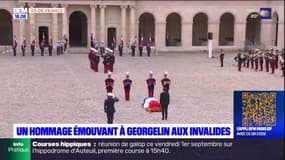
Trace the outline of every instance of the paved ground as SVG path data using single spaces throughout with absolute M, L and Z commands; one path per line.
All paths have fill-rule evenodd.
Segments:
M 115 81 L 114 94 L 120 98 L 120 102 L 116 106 L 115 123 L 232 123 L 233 119 L 233 90 L 284 90 L 284 84 L 280 69 L 274 75 L 264 72 L 256 72 L 250 69 L 244 69 L 239 73 L 233 62 L 234 54 L 230 53 L 225 55 L 225 68 L 220 68 L 218 58 L 208 59 L 206 53 L 178 54 L 173 53 L 149 57 L 133 57 L 127 56 L 121 57 L 117 57 L 116 61 L 115 70 L 113 74 Z M 104 86 L 104 80 L 106 76 L 102 71 L 103 67 L 101 63 L 99 73 L 95 73 L 89 69 L 88 59 L 86 54 L 71 54 L 58 57 L 56 56 L 50 57 L 46 56 L 42 57 L 38 55 L 34 57 L 28 56 L 24 57 L 20 56 L 15 57 L 6 54 L 0 56 L 0 137 L 12 137 L 12 127 L 14 123 L 106 123 L 106 117 L 103 111 L 103 102 L 106 96 L 106 92 Z M 141 106 L 142 100 L 147 94 L 145 80 L 148 76 L 149 69 L 154 72 L 154 76 L 159 82 L 155 89 L 155 97 L 159 99 L 159 93 L 162 89 L 160 83 L 164 71 L 168 71 L 172 83 L 170 87 L 171 101 L 169 108 L 169 121 L 161 121 L 161 113 L 148 113 Z M 134 83 L 131 92 L 131 102 L 126 102 L 123 98 L 122 80 L 128 70 Z

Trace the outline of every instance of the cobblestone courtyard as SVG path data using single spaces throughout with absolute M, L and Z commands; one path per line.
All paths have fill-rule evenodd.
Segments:
M 208 59 L 206 53 L 190 53 L 172 54 L 168 53 L 150 57 L 130 57 L 128 54 L 123 57 L 116 57 L 116 62 L 113 77 L 115 81 L 114 93 L 120 100 L 116 105 L 116 110 L 114 123 L 233 123 L 233 90 L 284 90 L 284 85 L 279 68 L 274 75 L 264 72 L 256 72 L 251 69 L 242 69 L 242 72 L 238 72 L 233 60 L 235 54 L 226 52 L 224 68 L 219 67 L 219 62 L 218 58 Z M 103 103 L 106 95 L 104 80 L 108 76 L 103 73 L 102 59 L 100 60 L 99 73 L 94 73 L 89 67 L 89 62 L 86 54 L 67 54 L 59 57 L 55 56 L 50 57 L 46 56 L 42 57 L 38 55 L 32 58 L 28 52 L 26 57 L 18 56 L 13 58 L 12 54 L 6 55 L 0 55 L 0 137 L 12 137 L 13 123 L 106 123 L 106 116 L 103 109 Z M 152 70 L 157 81 L 155 89 L 155 98 L 159 99 L 159 94 L 162 89 L 160 82 L 163 76 L 164 71 L 168 71 L 169 77 L 172 81 L 170 88 L 171 103 L 169 107 L 169 118 L 166 122 L 161 120 L 161 113 L 150 113 L 145 111 L 141 106 L 143 99 L 147 94 L 145 81 L 150 70 Z M 131 98 L 130 102 L 125 102 L 122 84 L 126 71 L 130 71 L 130 77 L 133 81 L 133 85 L 131 91 Z M 219 57 L 215 53 L 214 57 Z

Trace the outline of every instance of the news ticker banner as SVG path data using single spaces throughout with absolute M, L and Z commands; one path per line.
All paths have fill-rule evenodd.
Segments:
M 284 91 L 234 91 L 234 137 L 237 138 L 284 138 Z
M 198 160 L 210 160 L 214 159 L 223 160 L 266 160 L 270 159 L 275 160 L 284 160 L 284 139 L 0 139 L 0 159 L 3 160 L 77 160 L 104 160 L 109 159 L 140 160 L 153 159 L 159 157 L 159 159 L 168 160 L 178 159 L 181 160 L 187 160 L 191 159 Z
M 217 139 L 221 138 L 226 139 L 232 139 L 234 134 L 233 131 L 233 124 L 14 124 L 13 129 L 13 138 L 78 138 L 99 138 L 103 139 L 110 138 L 121 138 L 125 139 L 144 138 L 148 139 L 155 138 L 166 138 L 170 139 L 185 138 L 193 138 L 191 139 L 200 138 L 207 139 L 211 138 Z

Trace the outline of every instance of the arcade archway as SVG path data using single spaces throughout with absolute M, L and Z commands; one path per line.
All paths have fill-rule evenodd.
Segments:
M 207 45 L 207 41 L 208 25 L 208 18 L 206 14 L 204 13 L 199 13 L 195 15 L 193 19 L 193 23 L 192 38 L 192 45 L 195 46 L 205 46 Z
M 72 13 L 69 18 L 69 34 L 70 46 L 87 46 L 87 18 L 85 14 L 83 12 L 79 11 L 76 11 Z
M 1 36 L 0 41 L 0 45 L 12 45 L 13 37 L 13 30 L 12 19 L 12 15 L 9 13 L 10 12 L 4 9 L 0 9 L 0 34 Z

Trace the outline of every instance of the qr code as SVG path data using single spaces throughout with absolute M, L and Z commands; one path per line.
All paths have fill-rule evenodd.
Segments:
M 243 92 L 242 95 L 242 126 L 247 127 L 260 127 L 267 126 L 269 127 L 276 126 L 276 93 L 270 92 L 259 92 L 255 93 L 249 92 Z

